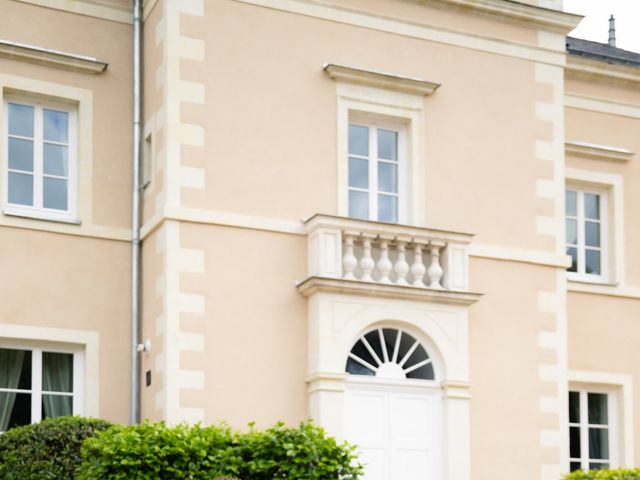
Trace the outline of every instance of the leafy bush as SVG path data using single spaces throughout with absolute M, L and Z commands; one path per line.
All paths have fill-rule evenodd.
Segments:
M 226 475 L 233 476 L 243 461 L 234 447 L 236 443 L 236 434 L 227 427 L 205 428 L 198 426 L 191 427 L 181 425 L 171 428 L 162 423 L 153 424 L 146 422 L 140 425 L 128 426 L 115 426 L 85 443 L 83 454 L 84 461 L 79 472 L 79 478 L 88 480 L 93 479 L 117 480 L 122 479 L 158 479 L 169 480 L 178 479 L 209 480 Z
M 308 422 L 300 424 L 297 429 L 285 427 L 283 423 L 279 423 L 275 426 L 264 431 L 259 431 L 252 428 L 247 434 L 240 436 L 240 444 L 245 462 L 238 472 L 238 476 L 244 480 L 269 480 L 280 478 L 318 480 L 340 479 L 345 480 L 357 480 L 363 468 L 357 463 L 354 448 L 344 443 L 339 445 L 334 438 L 326 436 L 324 430 Z
M 263 432 L 252 427 L 248 433 L 235 432 L 225 425 L 208 427 L 179 425 L 171 429 L 162 423 L 157 424 L 145 423 L 141 425 L 126 427 L 116 426 L 87 441 L 83 450 L 83 463 L 78 476 L 83 480 L 97 479 L 112 480 L 128 479 L 141 480 L 161 478 L 165 480 L 209 480 L 217 478 L 239 478 L 243 480 L 271 480 L 275 478 L 339 480 L 358 480 L 361 468 L 356 462 L 352 447 L 345 444 L 339 444 L 332 438 L 326 436 L 323 430 L 310 423 L 301 423 L 298 428 L 287 428 L 281 423 Z
M 634 469 L 623 469 L 601 470 L 591 470 L 586 472 L 579 470 L 565 476 L 565 480 L 640 480 L 640 468 Z
M 75 472 L 81 461 L 81 450 L 83 441 L 108 428 L 110 424 L 102 420 L 77 417 L 59 417 L 47 419 L 39 423 L 13 428 L 0 436 L 0 479 L 7 480 L 43 480 L 47 479 L 64 480 L 70 480 L 75 478 Z

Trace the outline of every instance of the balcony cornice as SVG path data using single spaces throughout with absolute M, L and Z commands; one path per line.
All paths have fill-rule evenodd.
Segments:
M 414 238 L 438 238 L 466 245 L 470 243 L 474 234 L 437 229 L 433 229 L 399 224 L 365 220 L 322 214 L 315 214 L 304 221 L 305 231 L 309 232 L 318 228 L 324 227 L 355 231 L 374 234 L 387 233 L 393 233 L 394 236 Z
M 467 306 L 473 304 L 481 298 L 482 294 L 472 292 L 425 288 L 419 288 L 410 286 L 390 285 L 364 281 L 322 277 L 313 276 L 308 278 L 297 285 L 297 289 L 303 296 L 308 297 L 319 292 L 371 296 L 382 298 L 398 299 Z

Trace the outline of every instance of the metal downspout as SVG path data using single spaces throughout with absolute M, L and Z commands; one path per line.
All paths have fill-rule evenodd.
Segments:
M 133 143 L 132 170 L 132 212 L 131 279 L 131 357 L 130 388 L 130 424 L 140 423 L 140 353 L 139 349 L 140 341 L 140 264 L 141 260 L 140 249 L 140 195 L 141 185 L 140 178 L 141 156 L 141 111 L 142 107 L 141 88 L 141 40 L 142 0 L 134 0 L 133 13 Z

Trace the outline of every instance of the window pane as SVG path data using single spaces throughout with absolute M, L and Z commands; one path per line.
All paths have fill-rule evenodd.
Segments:
M 10 103 L 9 106 L 9 135 L 18 135 L 28 137 L 34 137 L 34 108 L 29 106 Z
M 9 168 L 12 169 L 33 172 L 33 141 L 13 138 L 9 138 Z
M 68 139 L 68 115 L 66 112 L 44 109 L 44 139 L 46 140 L 67 143 Z
M 43 352 L 42 357 L 43 366 L 42 379 L 42 387 L 43 391 L 54 392 L 64 392 L 71 393 L 73 390 L 73 354 L 48 352 Z
M 369 161 L 367 160 L 349 157 L 349 186 L 352 187 L 368 189 L 369 185 Z
M 378 195 L 378 220 L 382 222 L 397 223 L 397 197 L 384 195 Z
M 577 220 L 567 219 L 566 222 L 566 242 L 569 244 L 577 244 Z
M 378 330 L 373 330 L 364 336 L 367 341 L 380 360 L 384 362 L 384 358 Z
M 589 428 L 589 459 L 605 460 L 609 459 L 608 430 L 609 429 L 595 428 Z
M 27 393 L 20 393 L 0 392 L 0 406 L 5 407 L 0 410 L 0 431 L 4 431 L 17 426 L 26 425 L 31 423 L 31 394 Z
M 349 216 L 354 218 L 369 219 L 369 197 L 367 193 L 363 192 L 353 191 L 349 191 Z
M 598 223 L 586 221 L 585 224 L 585 242 L 587 246 L 600 247 L 600 224 Z
M 599 393 L 588 393 L 588 423 L 595 425 L 608 425 L 608 395 Z
M 572 260 L 572 264 L 571 265 L 567 270 L 567 271 L 572 272 L 577 272 L 577 249 L 572 247 L 571 248 L 567 248 L 567 255 L 571 256 Z
M 369 156 L 369 129 L 370 128 L 351 124 L 349 126 L 349 145 L 348 150 L 350 154 L 365 156 Z
M 433 380 L 435 377 L 434 372 L 432 364 L 427 364 L 412 371 L 405 375 L 408 378 L 414 379 Z
M 31 351 L 8 349 L 0 349 L 0 388 L 17 389 L 31 389 Z
M 42 419 L 47 418 L 63 416 L 69 416 L 73 414 L 72 396 L 48 395 L 42 395 Z
M 581 458 L 580 431 L 580 427 L 570 427 L 570 458 Z
M 585 213 L 585 217 L 591 219 L 599 219 L 600 217 L 599 195 L 587 193 L 584 194 Z
M 33 206 L 33 175 L 15 173 L 9 172 L 8 181 L 8 199 L 9 203 Z
M 397 132 L 387 130 L 379 129 L 377 133 L 378 133 L 378 158 L 390 160 L 397 160 Z
M 577 193 L 574 191 L 567 190 L 565 193 L 566 215 L 571 216 L 577 216 Z
M 347 359 L 346 371 L 351 374 L 373 376 L 375 376 L 375 372 L 369 369 L 363 365 L 356 361 L 351 358 Z
M 580 462 L 570 462 L 570 471 L 572 472 L 578 470 L 580 470 L 581 466 Z
M 67 147 L 65 146 L 44 143 L 44 173 L 46 174 L 62 176 L 68 176 L 67 161 Z
M 378 165 L 378 190 L 391 193 L 398 193 L 397 182 L 397 164 L 392 164 L 379 162 Z
M 589 469 L 592 470 L 608 469 L 609 467 L 609 463 L 589 463 Z
M 362 341 L 363 340 L 358 340 L 352 349 L 351 353 L 361 359 L 373 366 L 377 366 L 378 364 L 374 358 L 370 353 Z
M 572 423 L 580 423 L 580 413 L 579 396 L 579 392 L 569 392 L 569 421 Z
M 44 177 L 44 193 L 43 204 L 45 208 L 48 208 L 60 210 L 67 210 L 67 180 L 48 178 Z
M 596 250 L 585 250 L 585 264 L 586 262 L 585 269 L 586 273 L 590 274 L 599 275 L 601 274 L 600 256 L 600 251 Z

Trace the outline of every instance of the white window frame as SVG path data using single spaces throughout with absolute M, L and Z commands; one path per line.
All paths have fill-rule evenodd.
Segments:
M 580 275 L 573 272 L 567 272 L 567 278 L 572 284 L 569 289 L 581 289 L 585 291 L 596 288 L 616 289 L 625 285 L 624 272 L 625 268 L 624 251 L 625 234 L 624 229 L 624 184 L 622 175 L 572 168 L 565 168 L 566 189 L 594 191 L 606 193 L 606 211 L 602 209 L 606 218 L 606 229 L 601 232 L 602 241 L 606 243 L 606 264 L 601 262 L 606 276 Z M 565 228 L 563 223 L 563 233 Z
M 406 191 L 406 172 L 407 168 L 406 147 L 406 129 L 404 125 L 374 118 L 369 118 L 362 116 L 355 115 L 349 119 L 349 125 L 355 125 L 368 128 L 369 134 L 369 147 L 368 166 L 369 176 L 367 193 L 369 197 L 369 213 L 368 220 L 379 221 L 378 201 L 378 194 L 393 195 L 379 190 L 378 185 L 378 163 L 387 163 L 386 159 L 379 159 L 377 153 L 377 130 L 385 130 L 397 132 L 397 166 L 398 182 L 396 195 L 398 208 L 397 215 L 397 223 L 402 224 L 407 222 Z M 365 190 L 348 186 L 348 191 L 363 191 Z M 361 156 L 348 153 L 348 157 L 366 159 Z
M 8 349 L 30 351 L 32 355 L 31 390 L 11 389 L 6 389 L 0 388 L 0 392 L 6 392 L 27 393 L 31 394 L 31 423 L 36 423 L 42 420 L 42 395 L 47 393 L 42 391 L 42 352 L 73 354 L 73 362 L 72 411 L 73 415 L 84 415 L 84 353 L 82 349 L 69 347 L 41 345 L 35 346 L 29 343 L 15 342 L 8 343 L 0 342 L 0 349 Z
M 573 272 L 567 271 L 567 277 L 572 280 L 576 280 L 586 282 L 602 283 L 608 281 L 610 264 L 609 255 L 609 214 L 608 191 L 605 189 L 569 184 L 566 187 L 566 191 L 574 191 L 577 195 L 576 201 L 577 205 L 576 217 L 577 223 L 577 272 Z M 584 194 L 593 194 L 599 196 L 600 230 L 600 274 L 596 274 L 586 273 L 586 258 L 585 225 L 586 219 L 584 209 Z M 568 215 L 565 212 L 565 221 Z M 570 248 L 567 242 L 565 247 Z
M 579 392 L 579 405 L 580 415 L 579 422 L 570 422 L 568 427 L 578 427 L 580 432 L 580 458 L 570 457 L 569 462 L 571 463 L 580 462 L 582 470 L 590 470 L 590 463 L 607 463 L 609 468 L 616 468 L 619 466 L 618 453 L 618 443 L 617 408 L 618 400 L 616 391 L 610 388 L 606 388 L 601 386 L 589 386 L 575 387 L 569 386 L 569 392 Z M 589 393 L 604 394 L 607 396 L 607 407 L 608 423 L 606 427 L 599 425 L 592 425 L 588 423 L 588 406 L 587 399 Z M 608 440 L 609 460 L 590 459 L 589 454 L 589 428 L 608 429 Z
M 4 98 L 3 105 L 5 111 L 3 136 L 4 146 L 3 153 L 5 161 L 3 171 L 4 206 L 2 211 L 6 214 L 48 220 L 78 223 L 77 216 L 77 200 L 78 126 L 77 109 L 73 106 L 62 102 L 46 101 L 26 96 L 15 96 L 11 95 Z M 8 189 L 9 177 L 9 160 L 8 156 L 9 142 L 9 102 L 34 107 L 34 206 L 29 206 L 9 203 L 9 193 Z M 67 210 L 60 210 L 42 207 L 43 191 L 43 121 L 43 109 L 49 109 L 66 112 L 68 116 L 68 145 Z
M 399 139 L 399 144 L 403 144 L 404 173 L 398 172 L 405 177 L 398 180 L 403 183 L 403 208 L 399 210 L 399 223 L 422 226 L 428 223 L 425 210 L 426 200 L 424 149 L 425 135 L 424 96 L 338 81 L 337 86 L 337 172 L 338 176 L 337 203 L 337 214 L 348 218 L 349 211 L 348 190 L 348 124 L 356 121 L 377 122 L 381 124 L 389 124 L 397 128 L 401 126 L 404 133 L 403 139 Z

